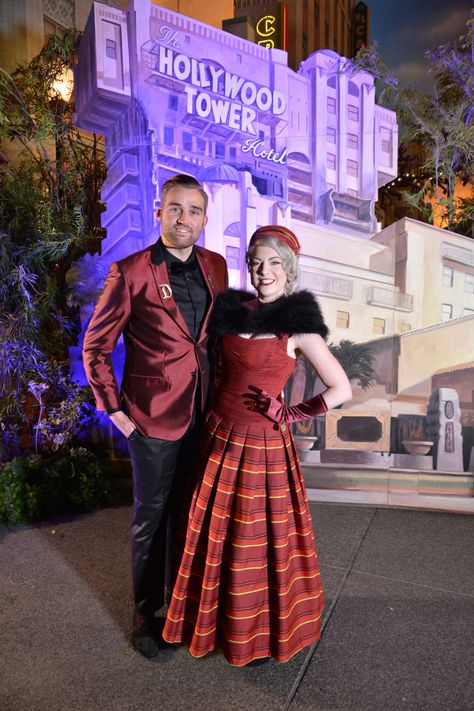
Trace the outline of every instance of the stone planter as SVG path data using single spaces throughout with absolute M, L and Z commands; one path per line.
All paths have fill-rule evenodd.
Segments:
M 311 450 L 314 444 L 319 438 L 315 436 L 307 436 L 295 435 L 294 438 L 297 450 L 303 452 Z
M 411 440 L 403 440 L 402 444 L 405 450 L 408 454 L 415 455 L 427 455 L 433 445 L 433 441 Z

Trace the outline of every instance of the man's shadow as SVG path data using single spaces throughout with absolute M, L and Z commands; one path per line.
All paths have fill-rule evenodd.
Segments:
M 130 563 L 130 522 L 132 514 L 132 504 L 122 505 L 98 510 L 90 513 L 70 515 L 39 523 L 33 526 L 39 534 L 47 538 L 47 543 L 85 582 L 93 595 L 125 634 L 129 635 L 131 626 L 133 603 Z

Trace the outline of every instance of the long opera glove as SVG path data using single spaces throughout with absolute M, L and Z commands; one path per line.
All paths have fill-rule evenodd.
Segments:
M 286 406 L 277 399 L 262 389 L 255 386 L 250 385 L 249 388 L 254 394 L 246 396 L 251 398 L 249 406 L 249 409 L 260 412 L 268 417 L 275 422 L 279 423 L 282 422 L 291 423 L 312 418 L 318 415 L 324 414 L 329 410 L 322 394 L 319 394 L 304 402 L 291 406 Z

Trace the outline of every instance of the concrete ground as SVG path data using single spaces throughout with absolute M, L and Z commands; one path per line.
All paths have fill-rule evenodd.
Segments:
M 474 516 L 372 507 L 311 503 L 327 600 L 323 636 L 316 646 L 302 651 L 287 664 L 238 669 L 229 666 L 219 652 L 195 661 L 183 646 L 164 650 L 157 660 L 146 661 L 130 647 L 128 638 L 131 613 L 128 530 L 130 507 L 110 508 L 76 518 L 2 530 L 0 549 L 0 711 L 245 711 L 472 711 L 474 704 Z

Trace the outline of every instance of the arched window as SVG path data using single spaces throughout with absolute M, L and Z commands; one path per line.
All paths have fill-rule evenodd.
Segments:
M 348 94 L 354 96 L 359 97 L 360 92 L 358 87 L 353 81 L 349 81 L 348 88 Z

